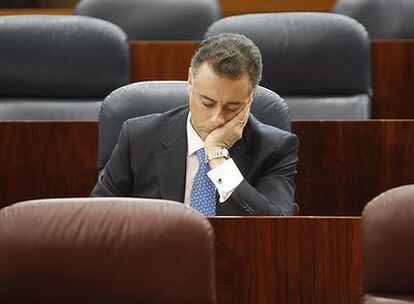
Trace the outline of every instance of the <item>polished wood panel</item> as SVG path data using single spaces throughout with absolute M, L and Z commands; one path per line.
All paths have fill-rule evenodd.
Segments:
M 254 0 L 256 1 L 248 0 L 240 0 L 236 1 L 232 0 L 220 0 L 220 2 L 224 16 L 236 15 L 243 14 L 251 13 L 274 12 L 304 11 L 314 11 L 331 12 L 334 4 L 336 0 L 317 0 L 313 1 L 299 0 Z
M 365 204 L 374 197 L 387 189 L 406 184 L 414 183 L 414 160 L 413 156 L 414 146 L 414 120 L 370 120 L 366 121 L 293 121 L 293 132 L 298 135 L 301 142 L 297 180 L 296 202 L 300 205 L 302 214 L 309 215 L 360 215 Z
M 372 83 L 374 96 L 373 97 L 372 110 L 373 118 L 399 118 L 401 119 L 414 118 L 414 40 L 374 40 L 372 43 Z
M 186 80 L 188 75 L 188 70 L 192 56 L 198 44 L 198 41 L 130 41 L 130 78 L 131 82 L 150 80 Z
M 73 9 L 71 8 L 22 8 L 16 9 L 18 8 L 14 9 L 0 9 L 0 16 L 3 15 L 34 15 L 38 14 L 51 15 L 72 15 L 73 13 Z
M 97 141 L 97 122 L 0 122 L 0 207 L 6 206 L 12 203 L 30 199 L 57 197 L 67 197 L 88 196 L 96 181 L 97 176 L 96 163 Z
M 360 215 L 365 204 L 371 199 L 387 189 L 405 184 L 414 183 L 414 159 L 411 154 L 414 149 L 414 120 L 401 120 L 391 121 L 373 120 L 371 121 L 293 121 L 293 132 L 298 135 L 301 143 L 297 179 L 296 201 L 300 206 L 302 215 Z M 0 207 L 19 201 L 33 198 L 54 197 L 87 196 L 96 182 L 96 161 L 98 130 L 97 122 L 0 122 Z
M 287 304 L 322 304 L 341 303 L 345 304 L 358 303 L 359 294 L 358 290 L 360 266 L 359 252 L 360 232 L 360 218 L 295 218 L 210 218 L 215 234 L 217 286 L 218 302 L 228 304 L 272 303 Z

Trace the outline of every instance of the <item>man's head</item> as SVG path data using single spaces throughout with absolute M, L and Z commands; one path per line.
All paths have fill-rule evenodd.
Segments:
M 192 59 L 190 68 L 188 81 L 189 101 L 190 110 L 192 114 L 192 125 L 200 136 L 205 139 L 210 132 L 220 126 L 229 121 L 239 113 L 252 100 L 254 91 L 261 79 L 262 73 L 262 63 L 260 51 L 254 43 L 243 35 L 235 34 L 221 34 L 209 38 L 203 41 L 198 47 Z

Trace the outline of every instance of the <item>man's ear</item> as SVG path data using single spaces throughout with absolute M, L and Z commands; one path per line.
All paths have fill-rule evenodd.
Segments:
M 191 66 L 188 71 L 187 87 L 188 95 L 191 96 L 192 86 L 193 82 L 192 75 Z
M 254 97 L 256 93 L 257 88 L 254 88 L 254 90 L 253 88 L 249 98 L 249 103 L 252 103 L 254 99 Z
M 188 70 L 188 78 L 187 80 L 189 85 L 192 85 L 192 71 L 191 66 Z

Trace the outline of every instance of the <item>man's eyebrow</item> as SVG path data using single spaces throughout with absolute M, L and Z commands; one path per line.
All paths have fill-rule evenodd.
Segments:
M 218 102 L 213 99 L 205 95 L 201 94 L 200 95 L 200 96 L 208 100 L 215 102 Z
M 238 101 L 235 101 L 227 103 L 227 105 L 238 105 L 243 104 L 246 102 Z
M 235 100 L 237 101 L 233 101 L 226 104 L 227 105 L 240 105 L 245 103 L 246 102 Z M 198 94 L 202 97 L 208 100 L 214 102 L 218 102 L 216 101 L 210 97 L 207 97 L 209 96 L 202 94 Z

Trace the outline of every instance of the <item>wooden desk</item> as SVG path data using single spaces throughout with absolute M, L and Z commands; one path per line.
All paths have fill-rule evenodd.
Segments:
M 283 304 L 325 304 L 340 303 L 347 304 L 358 303 L 358 293 L 360 266 L 360 218 L 303 218 L 211 218 L 216 240 L 216 255 L 217 291 L 219 303 L 256 304 L 274 303 Z
M 373 92 L 372 113 L 374 118 L 414 119 L 414 40 L 374 40 L 371 45 L 372 49 L 372 82 Z
M 293 130 L 300 138 L 301 144 L 298 169 L 296 199 L 300 206 L 303 215 L 360 215 L 363 207 L 370 199 L 387 189 L 405 184 L 414 183 L 414 159 L 411 154 L 414 149 L 414 120 L 400 121 L 378 121 L 293 121 Z M 0 122 L 0 207 L 19 201 L 36 198 L 88 196 L 96 181 L 97 176 L 96 161 L 98 130 L 96 122 Z
M 133 82 L 148 80 L 186 80 L 188 76 L 188 71 L 192 56 L 199 42 L 197 41 L 130 41 L 130 81 Z
M 12 203 L 29 199 L 59 197 L 79 197 L 88 196 L 97 179 L 96 161 L 97 145 L 97 122 L 0 122 L 0 207 L 6 206 Z
M 232 0 L 220 0 L 220 2 L 224 16 L 228 16 L 252 13 L 282 12 L 308 11 L 309 12 L 330 12 L 332 11 L 335 0 L 317 0 L 313 1 L 299 0 L 254 0 L 256 1 L 248 0 L 240 0 L 236 1 Z
M 299 158 L 298 173 L 296 181 L 297 186 L 296 199 L 304 215 L 360 215 L 365 204 L 373 198 L 387 189 L 406 184 L 414 183 L 414 158 L 412 157 L 414 149 L 414 120 L 323 121 L 294 121 L 292 126 L 293 130 L 299 137 L 301 144 Z

